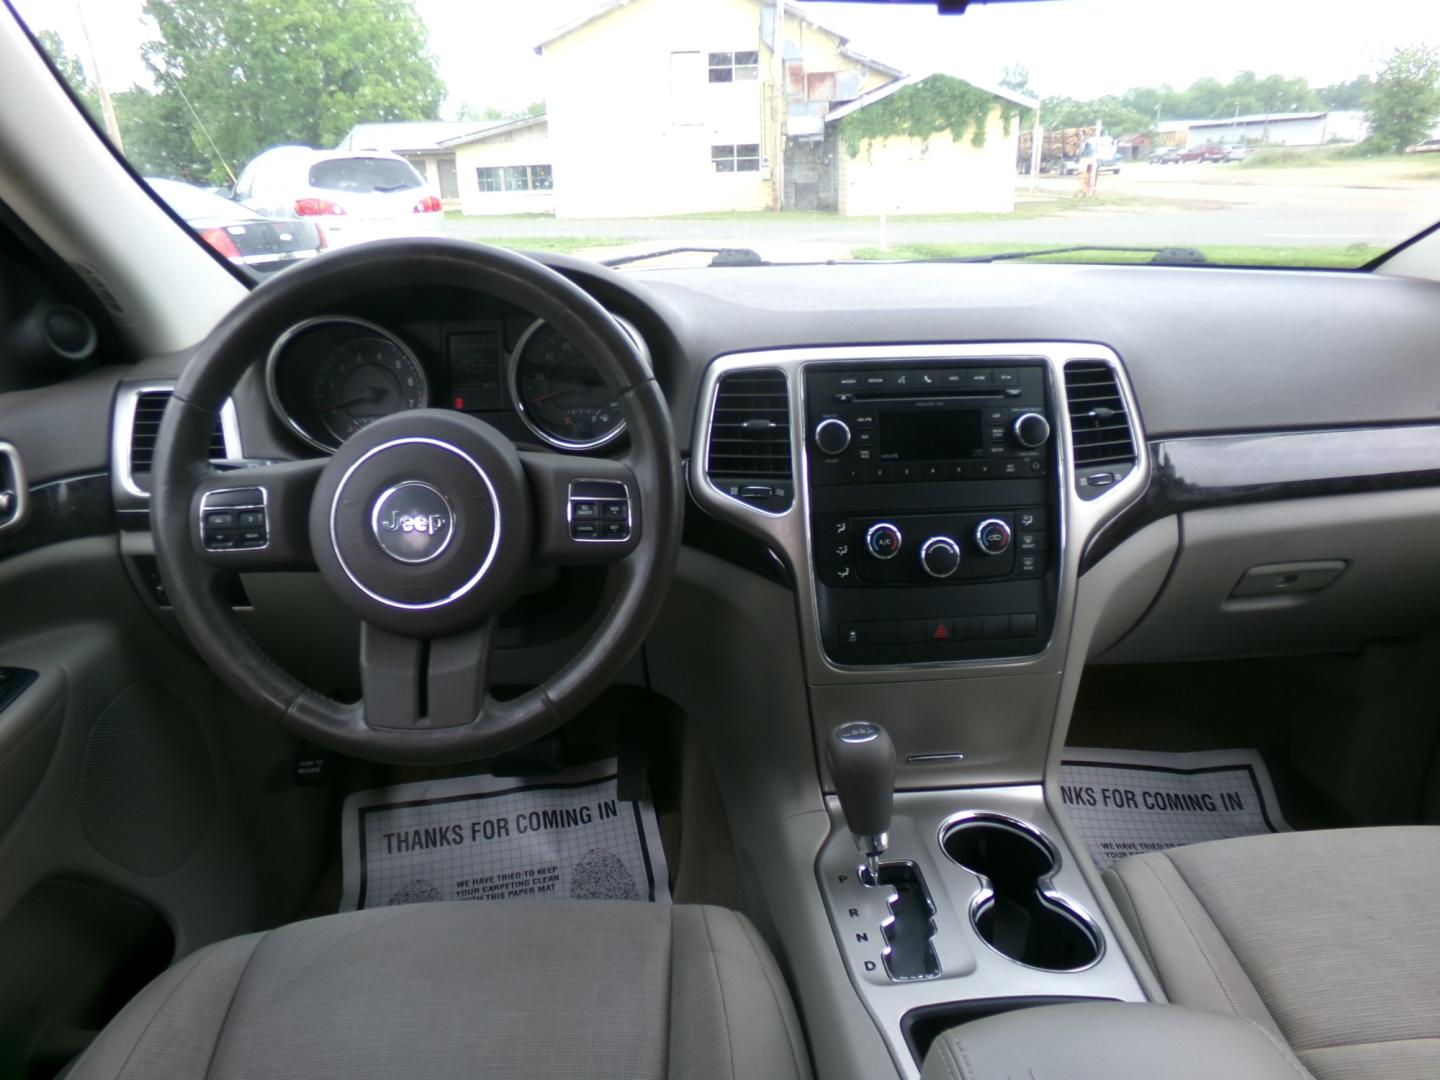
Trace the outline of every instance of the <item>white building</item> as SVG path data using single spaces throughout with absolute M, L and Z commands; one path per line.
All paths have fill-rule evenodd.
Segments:
M 1178 121 L 1161 124 L 1162 132 L 1169 124 L 1177 128 L 1183 125 L 1186 135 L 1185 145 L 1228 144 L 1242 142 L 1253 145 L 1290 146 L 1294 147 L 1317 146 L 1332 142 L 1358 142 L 1369 132 L 1362 112 L 1337 110 L 1286 114 L 1249 114 L 1227 118 Z
M 447 141 L 444 145 L 455 159 L 460 208 L 467 215 L 554 214 L 555 209 L 554 155 L 551 147 L 547 117 L 543 115 L 504 122 Z

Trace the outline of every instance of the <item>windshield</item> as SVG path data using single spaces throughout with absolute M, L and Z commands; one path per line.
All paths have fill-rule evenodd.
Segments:
M 1209 4 L 1131 0 L 975 4 L 963 15 L 937 13 L 933 5 L 762 0 L 540 0 L 517 6 L 438 0 L 296 0 L 18 0 L 18 9 L 85 109 L 141 175 L 223 190 L 247 215 L 316 219 L 332 249 L 391 235 L 450 236 L 531 251 L 570 252 L 635 268 L 718 262 L 1027 258 L 1038 260 L 1359 269 L 1440 218 L 1440 23 L 1428 5 L 1406 0 L 1215 0 Z

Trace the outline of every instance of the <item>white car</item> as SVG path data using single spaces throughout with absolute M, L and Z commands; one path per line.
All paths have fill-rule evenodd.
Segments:
M 442 235 L 443 217 L 441 201 L 411 164 L 397 155 L 380 151 L 349 152 L 318 150 L 301 146 L 278 146 L 262 152 L 245 167 L 235 186 L 235 199 L 268 216 L 307 219 L 321 226 L 330 249 L 382 238 Z

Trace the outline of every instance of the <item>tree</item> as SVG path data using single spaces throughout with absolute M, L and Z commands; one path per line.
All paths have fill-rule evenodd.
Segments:
M 459 107 L 456 118 L 460 121 L 489 121 L 516 120 L 539 116 L 545 114 L 545 103 L 541 101 L 534 102 L 521 110 L 507 112 L 493 106 L 488 106 L 482 109 L 467 101 Z
M 1376 79 L 1366 112 L 1371 131 L 1369 142 L 1382 151 L 1399 152 L 1409 145 L 1424 140 L 1440 118 L 1440 54 L 1434 49 L 1418 45 L 1396 49 Z
M 1317 93 L 1324 107 L 1333 110 L 1360 110 L 1366 108 L 1375 84 L 1370 74 L 1362 74 L 1347 82 L 1339 83 L 1319 88 Z
M 1113 135 L 1132 134 L 1151 130 L 1154 126 L 1154 115 L 1145 116 L 1116 96 L 1106 96 L 1094 100 L 1083 101 L 1062 97 L 1047 98 L 1042 103 L 1041 114 L 1048 129 L 1091 126 L 1098 121 L 1107 133 Z
M 91 82 L 80 60 L 68 51 L 62 38 L 57 32 L 48 29 L 39 31 L 37 35 L 40 44 L 66 83 L 80 100 L 97 124 L 103 123 L 99 103 L 97 90 Z
M 427 46 L 427 33 L 412 0 L 284 0 L 145 0 L 145 11 L 161 35 L 143 47 L 143 56 L 154 74 L 166 121 L 187 127 L 192 153 L 208 162 L 207 176 L 224 182 L 227 165 L 237 172 L 256 153 L 283 142 L 332 147 L 357 122 L 436 119 L 446 91 Z M 178 150 L 165 136 L 155 140 L 156 149 L 173 158 Z M 160 106 L 136 98 L 136 112 Z

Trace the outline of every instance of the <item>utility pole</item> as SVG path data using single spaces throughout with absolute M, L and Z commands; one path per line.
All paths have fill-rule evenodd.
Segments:
M 784 161 L 786 145 L 786 121 L 788 90 L 786 66 L 784 54 L 785 20 L 785 0 L 774 0 L 771 77 L 772 81 L 771 99 L 772 113 L 771 121 L 772 145 L 770 172 L 772 191 L 771 210 L 779 213 L 784 207 Z
M 1042 146 L 1043 130 L 1040 123 L 1040 107 L 1038 103 L 1034 113 L 1034 120 L 1032 130 L 1032 144 L 1030 168 L 1032 193 L 1037 189 L 1042 157 Z
M 96 57 L 81 2 L 77 0 L 76 8 L 95 80 L 97 94 L 106 131 L 116 149 L 123 153 L 123 143 L 112 99 L 105 84 L 101 70 Z

